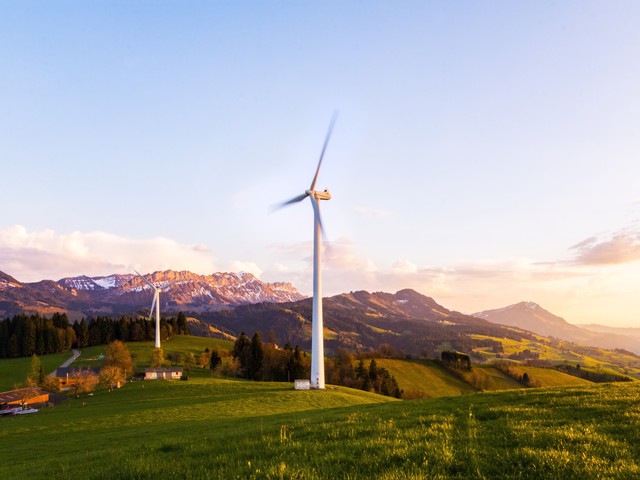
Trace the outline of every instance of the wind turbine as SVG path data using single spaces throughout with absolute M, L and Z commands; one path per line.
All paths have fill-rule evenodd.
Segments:
M 155 348 L 161 348 L 160 335 L 160 293 L 163 289 L 167 288 L 177 282 L 167 283 L 161 286 L 156 286 L 151 283 L 147 279 L 134 269 L 135 273 L 147 283 L 154 291 L 154 295 L 152 303 L 149 317 L 149 321 L 151 321 L 153 315 L 154 307 L 155 307 L 156 324 L 155 335 Z
M 331 196 L 328 190 L 319 191 L 315 189 L 322 161 L 338 114 L 334 113 L 329 126 L 322 149 L 316 171 L 309 189 L 302 194 L 280 204 L 277 208 L 281 208 L 304 200 L 309 196 L 314 212 L 314 247 L 313 270 L 313 299 L 312 322 L 312 349 L 311 372 L 311 388 L 325 389 L 323 327 L 322 296 L 321 267 L 322 237 L 324 232 L 319 207 L 319 200 L 330 200 Z

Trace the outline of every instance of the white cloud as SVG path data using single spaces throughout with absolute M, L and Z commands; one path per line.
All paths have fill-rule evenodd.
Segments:
M 0 269 L 22 281 L 36 281 L 44 279 L 54 279 L 82 274 L 95 276 L 116 273 L 129 273 L 134 268 L 147 272 L 169 269 L 178 270 L 188 270 L 198 273 L 211 273 L 217 270 L 210 250 L 204 245 L 187 245 L 178 243 L 174 240 L 160 237 L 149 239 L 131 239 L 103 232 L 74 232 L 66 234 L 59 234 L 52 230 L 35 231 L 31 232 L 22 226 L 16 225 L 0 230 Z
M 391 215 L 391 211 L 386 209 L 375 209 L 367 207 L 361 206 L 352 207 L 354 211 L 364 216 L 376 218 L 387 217 Z
M 406 260 L 400 260 L 392 265 L 392 272 L 400 274 L 417 273 L 418 269 L 416 265 Z
M 229 270 L 232 272 L 245 272 L 253 274 L 256 278 L 260 278 L 264 272 L 256 263 L 248 261 L 231 261 Z

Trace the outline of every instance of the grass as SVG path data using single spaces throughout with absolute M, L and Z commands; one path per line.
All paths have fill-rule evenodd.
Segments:
M 539 387 L 552 387 L 561 386 L 584 385 L 589 385 L 593 382 L 561 372 L 557 370 L 545 368 L 529 366 L 514 365 L 510 368 L 520 376 L 526 372 L 532 385 Z
M 388 359 L 376 359 L 377 365 L 386 369 L 395 377 L 400 387 L 408 397 L 437 397 L 452 396 L 473 393 L 476 389 L 441 367 L 438 363 L 431 360 L 415 359 L 410 360 Z
M 233 342 L 226 340 L 192 336 L 187 336 L 179 335 L 166 340 L 161 343 L 165 355 L 175 352 L 183 354 L 189 352 L 193 353 L 196 357 L 207 348 L 211 349 L 216 347 L 219 351 L 226 350 L 230 350 L 233 346 Z M 144 367 L 149 365 L 150 357 L 155 345 L 153 341 L 146 342 L 127 342 L 126 344 L 131 353 L 135 356 L 135 360 L 138 367 Z M 74 366 L 97 366 L 102 363 L 98 358 L 106 352 L 107 346 L 103 345 L 101 346 L 89 347 L 81 349 L 82 355 L 74 364 Z
M 472 375 L 476 375 L 478 378 L 478 382 L 484 391 L 498 391 L 523 388 L 523 385 L 519 382 L 508 376 L 501 371 L 494 367 L 488 366 L 474 366 L 472 369 Z
M 289 384 L 268 384 L 240 381 L 202 379 L 197 381 L 132 383 L 113 393 L 104 392 L 31 416 L 0 419 L 1 478 L 60 478 L 79 477 L 91 479 L 221 478 L 356 479 L 503 478 L 548 479 L 637 478 L 640 474 L 640 383 L 520 390 L 411 401 L 392 401 L 387 398 L 344 388 L 324 391 L 294 391 Z
M 20 387 L 26 379 L 31 363 L 31 357 L 21 357 L 23 358 L 0 359 L 0 391 L 5 391 Z M 39 357 L 47 374 L 52 372 L 63 363 L 72 356 L 72 352 L 63 352 Z

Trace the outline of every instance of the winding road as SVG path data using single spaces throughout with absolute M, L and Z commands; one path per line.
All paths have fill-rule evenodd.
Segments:
M 81 355 L 80 351 L 76 349 L 72 349 L 72 357 L 65 361 L 59 368 L 62 368 L 67 367 L 73 362 Z M 49 375 L 50 377 L 55 376 L 56 372 L 56 370 L 55 370 L 50 374 Z

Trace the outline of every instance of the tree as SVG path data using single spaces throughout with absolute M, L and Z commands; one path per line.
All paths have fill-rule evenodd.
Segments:
M 108 345 L 105 356 L 104 365 L 106 367 L 112 366 L 120 368 L 124 371 L 126 376 L 132 374 L 134 366 L 132 357 L 126 345 L 122 342 L 118 340 L 115 340 Z
M 100 383 L 109 389 L 110 393 L 115 388 L 119 388 L 122 383 L 126 382 L 126 376 L 125 372 L 122 368 L 115 366 L 106 366 L 101 370 L 100 375 Z
M 232 357 L 238 361 L 238 368 L 240 372 L 240 376 L 248 378 L 247 372 L 249 364 L 249 360 L 251 348 L 251 341 L 243 331 L 237 339 L 235 343 L 232 352 Z
M 219 353 L 218 352 L 215 348 L 211 350 L 209 358 L 211 358 L 210 359 L 209 363 L 211 372 L 212 372 L 222 363 L 222 359 Z
M 151 368 L 160 368 L 165 365 L 165 362 L 163 350 L 161 347 L 157 347 L 159 348 L 154 348 L 151 355 L 151 359 L 150 364 Z
M 85 393 L 92 392 L 99 383 L 99 377 L 91 369 L 77 369 L 72 372 L 70 379 L 72 380 L 71 387 L 76 398 L 79 398 L 80 393 Z
M 250 351 L 247 374 L 248 378 L 255 380 L 261 380 L 263 372 L 264 350 L 260 334 L 257 331 L 252 338 L 250 346 Z
M 194 354 L 190 352 L 187 352 L 184 357 L 183 364 L 187 372 L 188 374 L 190 370 L 190 369 L 194 367 L 196 363 L 196 360 Z
M 289 368 L 291 379 L 301 379 L 308 375 L 308 362 L 305 362 L 306 359 L 303 354 L 298 345 L 296 345 L 295 349 L 294 349 Z
M 378 371 L 377 364 L 375 361 L 375 359 L 371 359 L 371 361 L 369 367 L 369 378 L 370 380 L 372 385 L 376 385 L 376 384 L 378 377 Z
M 38 356 L 34 353 L 32 356 L 31 361 L 30 368 L 25 381 L 25 386 L 30 387 L 35 386 L 40 384 L 40 370 L 43 368 L 40 360 Z
M 198 358 L 198 365 L 202 368 L 203 368 L 210 363 L 211 358 L 211 354 L 207 351 L 205 351 L 200 354 Z
M 77 342 L 78 348 L 83 348 L 89 346 L 89 329 L 86 322 L 84 318 L 81 319 L 77 333 Z

